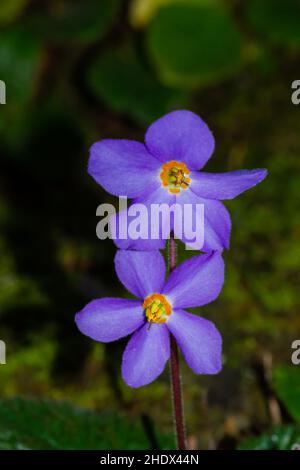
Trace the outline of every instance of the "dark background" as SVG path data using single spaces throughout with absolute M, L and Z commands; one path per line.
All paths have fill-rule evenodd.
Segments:
M 7 364 L 0 367 L 0 448 L 126 448 L 173 447 L 168 370 L 153 384 L 134 391 L 123 383 L 120 376 L 121 356 L 126 340 L 106 345 L 95 343 L 81 335 L 74 325 L 74 313 L 94 297 L 126 295 L 113 270 L 115 248 L 112 241 L 99 241 L 96 237 L 96 207 L 102 202 L 118 202 L 100 188 L 86 172 L 89 146 L 102 138 L 125 138 L 142 140 L 148 124 L 172 109 L 187 108 L 199 114 L 213 130 L 216 140 L 216 151 L 208 166 L 209 171 L 229 171 L 242 168 L 267 167 L 270 175 L 261 185 L 227 204 L 233 220 L 232 249 L 225 255 L 227 280 L 217 302 L 196 311 L 215 322 L 224 339 L 224 367 L 222 373 L 214 377 L 196 376 L 183 364 L 185 403 L 190 448 L 234 448 L 238 446 L 290 448 L 300 437 L 296 422 L 300 421 L 300 369 L 291 365 L 291 342 L 300 337 L 299 294 L 300 228 L 299 224 L 300 108 L 291 103 L 291 82 L 300 78 L 300 3 L 296 0 L 131 0 L 0 0 L 0 79 L 7 83 L 7 105 L 0 105 L 0 337 L 7 344 Z M 258 436 L 262 437 L 244 441 L 249 436 Z

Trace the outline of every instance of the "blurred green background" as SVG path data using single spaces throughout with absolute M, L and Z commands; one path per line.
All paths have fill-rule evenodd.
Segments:
M 103 137 L 141 139 L 149 123 L 170 110 L 187 108 L 201 115 L 215 133 L 216 151 L 208 166 L 208 171 L 225 171 L 246 168 L 267 167 L 270 174 L 264 183 L 227 204 L 233 219 L 232 250 L 226 254 L 226 284 L 217 302 L 196 311 L 215 322 L 224 337 L 224 370 L 216 377 L 195 376 L 183 363 L 185 405 L 189 448 L 231 449 L 240 448 L 290 448 L 296 442 L 300 443 L 300 367 L 291 366 L 291 342 L 300 337 L 299 295 L 300 227 L 299 222 L 300 108 L 291 104 L 291 82 L 300 78 L 300 2 L 294 0 L 0 0 L 0 77 L 7 85 L 7 104 L 0 106 L 0 337 L 7 345 L 7 365 L 0 365 L 0 449 L 96 449 L 173 448 L 168 369 L 154 384 L 134 391 L 123 383 L 120 376 L 121 356 L 126 340 L 106 345 L 94 343 L 79 333 L 74 324 L 74 313 L 94 297 L 125 295 L 113 269 L 114 244 L 96 239 L 96 207 L 102 202 L 118 202 L 108 195 L 86 174 L 89 145 Z

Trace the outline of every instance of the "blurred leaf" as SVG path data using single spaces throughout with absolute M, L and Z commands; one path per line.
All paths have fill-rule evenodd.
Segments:
M 42 55 L 42 51 L 39 42 L 23 29 L 15 26 L 14 29 L 9 29 L 0 33 L 0 67 L 1 79 L 6 83 L 6 105 L 1 107 L 0 120 L 0 134 L 3 142 L 8 143 L 13 147 L 20 141 L 21 142 L 25 134 L 30 123 L 27 106 L 32 99 L 35 91 Z
M 182 3 L 182 0 L 131 0 L 129 11 L 129 17 L 131 24 L 135 27 L 142 27 L 146 25 L 152 18 L 156 13 L 159 8 L 166 5 L 178 3 Z M 196 4 L 215 4 L 218 2 L 220 3 L 221 0 L 185 0 L 185 3 Z
M 242 38 L 228 11 L 218 4 L 206 5 L 183 3 L 178 3 L 161 8 L 150 24 L 148 32 L 148 46 L 150 54 L 158 69 L 163 80 L 170 85 L 178 85 L 184 87 L 192 87 L 223 79 L 240 65 L 241 59 Z
M 15 20 L 23 10 L 26 5 L 28 2 L 28 0 L 1 0 L 0 11 L 0 23 L 1 25 L 9 23 Z
M 43 4 L 33 14 L 32 12 L 26 21 L 27 28 L 41 37 L 45 39 L 60 42 L 87 42 L 99 39 L 104 35 L 114 19 L 115 19 L 121 4 L 120 0 L 92 0 L 88 1 L 84 0 L 62 0 L 49 3 L 46 9 Z
M 139 421 L 130 419 L 124 415 L 114 412 L 97 413 L 87 410 L 76 408 L 67 403 L 42 400 L 29 400 L 19 398 L 0 401 L 0 449 L 30 449 L 39 450 L 44 449 L 55 450 L 70 450 L 83 449 L 87 450 L 110 449 L 149 449 L 149 443 Z
M 299 25 L 300 11 L 300 4 L 298 0 L 263 0 L 251 0 L 246 3 L 246 15 L 250 24 L 260 33 L 269 38 L 272 42 L 290 46 L 293 47 L 300 47 L 300 29 Z
M 298 422 L 300 422 L 300 405 L 299 401 L 300 391 L 300 370 L 295 366 L 289 365 L 291 366 L 282 366 L 275 369 L 273 373 L 273 386 L 276 392 L 294 419 Z
M 0 237 L 0 250 L 1 254 L 0 273 L 0 319 L 4 312 L 10 311 L 15 309 L 20 305 L 32 308 L 36 306 L 40 307 L 46 304 L 47 300 L 45 296 L 41 291 L 35 281 L 28 276 L 22 275 L 17 271 L 13 254 L 8 245 L 2 237 Z
M 28 394 L 28 395 L 46 392 L 51 387 L 51 368 L 58 348 L 56 344 L 48 339 L 49 332 L 45 333 L 44 332 L 30 338 L 33 343 L 29 346 L 19 348 L 15 345 L 9 344 L 7 353 L 10 358 L 5 367 L 1 368 L 0 380 L 1 392 L 2 397 L 16 396 L 21 388 L 23 394 Z M 28 382 L 28 376 L 32 377 Z
M 130 4 L 129 12 L 129 16 L 130 22 L 134 27 L 141 27 L 146 25 L 155 13 L 160 6 L 168 4 L 173 2 L 175 0 L 132 0 Z
M 295 444 L 300 444 L 300 427 L 294 426 L 284 427 L 276 428 L 272 431 L 261 435 L 257 437 L 252 437 L 244 440 L 239 446 L 239 450 L 291 450 Z
M 125 113 L 133 118 L 137 121 L 143 124 L 147 124 L 151 122 L 174 107 L 181 107 L 185 101 L 183 93 L 178 93 L 159 84 L 142 65 L 138 61 L 133 54 L 126 54 L 122 52 L 108 51 L 96 59 L 89 70 L 88 77 L 92 90 L 111 108 L 115 111 Z
M 16 104 L 23 104 L 31 99 L 35 86 L 35 80 L 38 69 L 41 50 L 39 44 L 28 32 L 23 29 L 17 28 L 13 28 L 1 33 L 0 36 L 0 63 L 1 79 L 6 83 L 7 91 L 7 101 L 8 105 L 13 102 Z

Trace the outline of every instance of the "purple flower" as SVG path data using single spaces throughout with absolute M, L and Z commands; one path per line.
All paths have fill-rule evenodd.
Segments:
M 133 203 L 142 203 L 148 207 L 152 204 L 166 203 L 170 206 L 175 203 L 182 205 L 193 204 L 193 220 L 200 215 L 196 212 L 196 204 L 204 204 L 204 242 L 203 251 L 210 251 L 228 249 L 231 229 L 230 215 L 220 200 L 231 199 L 262 181 L 267 175 L 266 169 L 242 170 L 225 173 L 210 173 L 196 171 L 203 168 L 213 153 L 215 144 L 213 135 L 202 119 L 190 111 L 182 110 L 169 113 L 152 124 L 147 131 L 144 144 L 135 141 L 106 139 L 92 145 L 88 169 L 90 174 L 105 190 L 114 195 L 127 197 L 133 199 Z M 143 250 L 162 249 L 165 245 L 163 238 L 153 239 L 145 239 L 116 239 L 118 248 Z M 189 243 L 175 225 L 169 228 L 184 242 Z M 124 212 L 117 219 L 119 224 L 123 224 Z
M 221 369 L 221 336 L 212 322 L 183 310 L 187 308 L 205 305 L 214 300 L 220 293 L 224 280 L 224 264 L 220 253 L 216 252 L 196 256 L 176 267 L 165 282 L 165 263 L 162 255 L 157 251 L 144 252 L 119 250 L 115 258 L 115 266 L 118 277 L 123 284 L 139 300 L 133 300 L 114 298 L 105 298 L 94 300 L 85 306 L 76 316 L 76 323 L 81 332 L 99 342 L 112 342 L 133 333 L 123 354 L 122 375 L 126 383 L 132 387 L 140 387 L 153 381 L 162 373 L 170 355 L 170 333 L 174 335 L 189 366 L 196 374 L 217 374 Z

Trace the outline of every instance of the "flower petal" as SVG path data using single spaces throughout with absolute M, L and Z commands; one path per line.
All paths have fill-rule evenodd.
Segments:
M 197 225 L 203 232 L 204 244 L 197 245 L 198 242 L 193 242 L 193 248 L 201 250 L 205 252 L 218 251 L 223 251 L 224 248 L 228 249 L 229 247 L 231 228 L 231 220 L 228 211 L 223 204 L 219 201 L 201 198 L 188 189 L 183 191 L 178 195 L 176 197 L 176 203 L 181 204 L 183 214 L 185 213 L 184 206 L 188 204 L 191 205 L 193 225 L 193 230 Z M 181 239 L 185 244 L 190 245 L 191 240 L 186 237 L 183 229 L 175 219 L 174 230 L 176 237 Z M 200 215 L 196 209 L 197 205 L 204 205 L 204 225 L 202 228 L 201 225 L 202 219 L 199 220 Z M 201 237 L 199 237 L 199 238 L 201 244 Z M 199 235 L 199 228 L 198 230 L 198 237 Z
M 149 251 L 162 249 L 165 247 L 166 241 L 160 238 L 156 239 L 149 239 L 148 232 L 148 228 L 146 234 L 146 238 L 142 238 L 132 239 L 129 229 L 131 221 L 134 221 L 135 217 L 128 214 L 128 210 L 126 209 L 112 216 L 110 220 L 110 229 L 115 232 L 116 236 L 113 236 L 113 240 L 117 247 L 118 248 L 124 250 L 132 250 Z M 121 238 L 120 233 L 126 234 L 124 235 L 126 236 Z M 149 223 L 148 227 L 151 225 Z
M 202 199 L 202 203 L 204 204 L 204 217 L 205 221 L 204 230 L 205 243 L 204 244 L 203 251 L 208 252 L 212 250 L 217 250 L 222 251 L 224 248 L 229 249 L 230 244 L 231 224 L 231 219 L 229 213 L 227 209 L 222 202 L 214 200 Z
M 122 375 L 125 382 L 130 386 L 136 388 L 148 384 L 156 379 L 163 371 L 170 355 L 170 344 L 168 328 L 164 325 L 154 324 L 149 328 L 149 322 L 141 328 L 131 337 L 123 354 L 122 367 Z
M 217 298 L 222 288 L 224 281 L 224 263 L 221 255 L 218 251 L 213 253 L 195 256 L 181 264 L 173 270 L 166 282 L 162 291 L 171 301 L 173 308 L 198 307 L 209 303 Z
M 189 313 L 182 310 L 175 310 L 169 318 L 167 324 L 169 330 L 174 336 L 188 364 L 193 371 L 198 374 L 217 374 L 222 369 L 222 359 L 221 355 L 222 349 L 222 339 L 220 334 L 213 323 L 201 317 Z
M 80 331 L 87 336 L 97 341 L 104 342 L 111 342 L 128 335 L 140 327 L 145 321 L 142 305 L 140 301 L 114 298 L 104 298 L 94 300 L 85 306 L 80 312 L 76 314 L 75 321 Z
M 164 283 L 166 269 L 163 257 L 159 251 L 131 251 L 119 250 L 115 257 L 115 266 L 117 274 L 120 280 L 126 288 L 128 290 L 140 299 L 143 299 L 153 293 L 160 293 Z
M 126 210 L 124 210 L 111 218 L 110 223 L 111 231 L 115 233 L 114 241 L 118 248 L 122 249 L 141 250 L 145 251 L 161 249 L 165 247 L 166 240 L 169 236 L 172 226 L 166 213 L 164 212 L 158 223 L 151 218 L 151 210 L 154 206 L 163 204 L 170 207 L 175 201 L 175 195 L 170 194 L 165 188 L 160 187 L 147 196 L 134 199 L 130 207 Z M 144 227 L 139 238 L 133 237 L 132 225 L 138 216 L 142 227 Z M 143 211 L 137 215 L 131 215 L 134 208 L 138 209 L 138 204 L 143 205 Z M 151 233 L 155 227 L 156 231 L 155 238 Z M 123 234 L 121 239 L 121 233 Z
M 267 169 L 256 169 L 254 170 L 242 170 L 224 173 L 218 173 L 192 172 L 191 177 L 190 189 L 197 195 L 205 198 L 222 200 L 225 199 L 231 199 L 261 182 L 267 175 Z
M 203 167 L 211 156 L 214 150 L 214 138 L 208 127 L 202 119 L 191 111 L 185 110 L 180 110 L 169 113 L 156 121 L 148 128 L 145 138 L 147 148 L 153 155 L 163 162 L 171 160 L 178 160 L 186 163 L 189 169 L 199 169 Z
M 176 195 L 176 204 L 182 209 L 178 213 L 182 216 L 178 218 L 174 217 L 174 233 L 176 238 L 179 239 L 189 247 L 195 250 L 200 250 L 204 251 L 205 235 L 207 235 L 204 216 L 205 214 L 203 201 L 196 196 L 189 190 L 183 190 L 180 194 Z M 221 249 L 221 245 L 216 247 L 214 246 L 211 251 L 217 249 Z
M 158 178 L 160 166 L 159 162 L 151 156 L 144 145 L 136 141 L 107 139 L 96 143 L 91 147 L 88 168 L 89 174 L 108 192 L 114 195 L 120 196 L 127 196 L 132 198 L 148 192 L 150 188 L 154 189 L 159 186 L 159 182 Z

